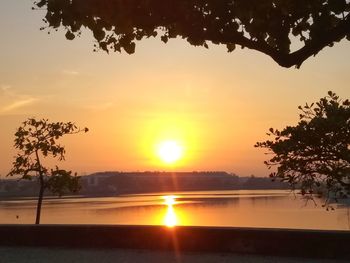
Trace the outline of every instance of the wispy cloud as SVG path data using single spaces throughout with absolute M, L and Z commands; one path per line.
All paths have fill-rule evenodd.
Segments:
M 79 75 L 80 73 L 77 71 L 64 69 L 62 72 L 62 74 L 66 75 L 75 76 Z
M 23 107 L 28 106 L 33 104 L 39 100 L 38 98 L 27 98 L 25 99 L 20 99 L 16 101 L 15 101 L 8 105 L 4 107 L 0 110 L 1 113 L 8 113 L 14 111 Z
M 7 93 L 9 89 L 10 90 L 12 87 L 9 85 L 4 85 L 4 84 L 0 86 L 0 88 L 2 92 L 3 93 Z
M 16 113 L 23 108 L 26 108 L 38 102 L 40 99 L 37 97 L 32 96 L 24 94 L 20 94 L 13 89 L 10 85 L 0 85 L 0 114 L 9 114 Z

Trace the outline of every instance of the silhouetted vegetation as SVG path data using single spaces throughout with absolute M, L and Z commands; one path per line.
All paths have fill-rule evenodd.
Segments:
M 334 93 L 329 91 L 327 96 L 310 105 L 306 104 L 304 107 L 298 106 L 301 112 L 299 123 L 295 126 L 288 126 L 281 131 L 270 128 L 269 136 L 273 137 L 273 140 L 268 140 L 263 142 L 259 142 L 254 146 L 268 149 L 273 156 L 269 161 L 264 162 L 269 168 L 277 166 L 277 171 L 270 174 L 273 179 L 279 179 L 284 182 L 288 182 L 293 189 L 300 187 L 302 195 L 313 197 L 314 194 L 325 194 L 327 204 L 330 198 L 336 199 L 349 197 L 350 193 L 350 100 L 342 100 Z
M 305 60 L 321 51 L 324 47 L 329 46 L 345 38 L 350 39 L 350 2 L 345 0 L 319 0 L 315 1 L 293 0 L 278 1 L 270 0 L 145 0 L 41 0 L 34 3 L 37 7 L 46 10 L 45 21 L 49 28 L 57 29 L 62 26 L 66 32 L 66 38 L 72 40 L 81 33 L 82 28 L 90 29 L 97 42 L 96 49 L 101 49 L 107 52 L 124 50 L 130 54 L 135 52 L 136 42 L 144 38 L 155 37 L 159 34 L 161 40 L 166 43 L 169 39 L 179 37 L 187 40 L 191 45 L 207 47 L 209 42 L 222 45 L 226 45 L 228 52 L 232 52 L 237 45 L 262 52 L 269 56 L 283 67 L 300 66 Z M 292 42 L 298 49 L 292 50 Z
M 59 138 L 67 134 L 73 134 L 81 132 L 88 132 L 87 128 L 82 130 L 73 123 L 69 122 L 65 123 L 61 122 L 50 123 L 47 119 L 37 120 L 33 118 L 29 118 L 20 126 L 15 134 L 15 148 L 19 151 L 13 163 L 13 167 L 7 176 L 15 176 L 20 175 L 22 179 L 33 180 L 37 180 L 39 184 L 39 191 L 36 218 L 35 224 L 40 224 L 41 207 L 45 189 L 60 196 L 67 192 L 76 192 L 80 189 L 79 181 L 79 177 L 71 171 L 61 169 L 57 166 L 53 169 L 48 168 L 44 163 L 45 158 L 49 157 L 56 158 L 60 161 L 64 160 L 65 156 L 65 148 L 56 142 Z

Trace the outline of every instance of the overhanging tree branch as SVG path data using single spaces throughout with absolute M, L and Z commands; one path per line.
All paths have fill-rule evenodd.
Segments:
M 161 40 L 166 43 L 169 39 L 179 37 L 186 39 L 191 45 L 208 47 L 208 42 L 221 45 L 226 45 L 229 52 L 233 51 L 236 45 L 255 50 L 269 56 L 283 67 L 301 66 L 304 61 L 320 52 L 324 47 L 333 45 L 334 43 L 350 37 L 350 24 L 349 20 L 350 2 L 345 0 L 330 1 L 326 0 L 313 1 L 235 0 L 142 0 L 41 0 L 35 2 L 36 6 L 47 11 L 45 18 L 48 30 L 63 27 L 66 32 L 66 38 L 72 40 L 81 34 L 81 28 L 86 28 L 92 31 L 96 42 L 96 50 L 100 49 L 107 52 L 124 50 L 130 54 L 135 52 L 136 42 L 144 38 L 160 36 Z M 299 43 L 301 47 L 297 50 L 291 52 L 291 41 Z

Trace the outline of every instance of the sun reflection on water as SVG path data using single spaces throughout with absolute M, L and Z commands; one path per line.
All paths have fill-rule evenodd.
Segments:
M 176 196 L 165 196 L 164 198 L 165 202 L 164 200 L 165 205 L 167 205 L 167 211 L 164 218 L 164 225 L 168 227 L 173 227 L 177 225 L 178 223 L 178 219 L 175 211 L 174 206 L 176 203 Z

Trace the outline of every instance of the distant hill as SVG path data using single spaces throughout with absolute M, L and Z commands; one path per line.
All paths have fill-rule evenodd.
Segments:
M 128 173 L 122 172 L 101 172 L 82 177 L 82 189 L 81 194 L 86 195 L 111 195 L 116 194 L 139 193 L 161 192 L 180 191 L 222 190 L 257 189 L 288 189 L 287 184 L 272 182 L 270 178 L 248 177 L 240 177 L 234 174 L 220 171 L 209 171 L 195 172 L 132 172 Z
M 221 171 L 165 172 L 148 172 L 100 172 L 81 177 L 82 188 L 78 195 L 89 196 L 113 196 L 121 194 L 128 194 L 177 191 L 192 191 L 215 190 L 264 189 L 287 189 L 289 185 L 278 182 L 272 182 L 270 178 L 252 177 L 240 177 L 236 175 Z M 11 197 L 36 196 L 38 191 L 38 186 L 35 181 L 17 180 L 2 180 L 0 183 L 0 197 Z

